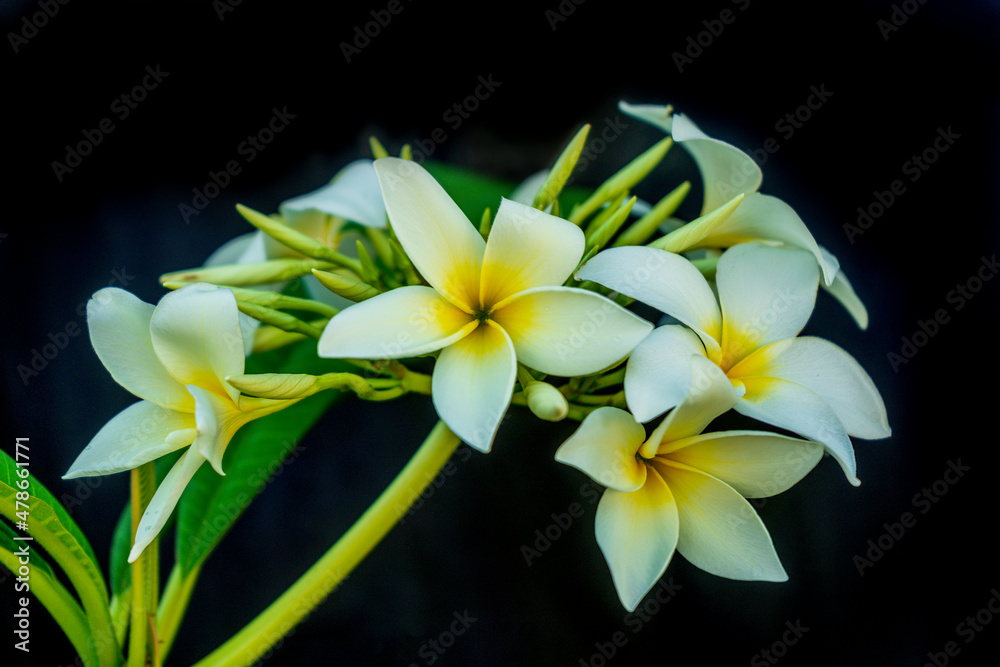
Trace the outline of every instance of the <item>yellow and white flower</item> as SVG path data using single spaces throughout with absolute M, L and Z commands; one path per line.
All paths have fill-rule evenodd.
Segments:
M 595 373 L 621 362 L 652 329 L 652 325 L 596 293 L 562 286 L 580 262 L 584 249 L 584 234 L 575 224 L 516 202 L 503 199 L 497 213 L 487 242 L 432 176 L 416 163 L 395 158 L 382 158 L 375 165 L 392 228 L 404 250 L 429 286 L 409 286 L 395 289 L 345 309 L 329 322 L 318 344 L 323 357 L 385 359 L 421 356 L 440 350 L 432 377 L 432 398 L 439 415 L 458 436 L 480 451 L 488 451 L 512 396 L 518 362 L 547 374 L 571 377 Z
M 611 407 L 594 410 L 556 453 L 556 460 L 580 469 L 607 488 L 598 505 L 595 532 L 622 604 L 631 612 L 663 574 L 676 550 L 695 566 L 716 575 L 739 580 L 785 581 L 787 577 L 764 525 L 746 498 L 768 497 L 787 490 L 808 473 L 822 456 L 822 444 L 758 431 L 701 432 L 716 417 L 733 407 L 740 394 L 715 365 L 701 357 L 691 358 L 692 381 L 684 401 L 670 412 L 646 440 L 644 428 L 627 412 Z
M 706 279 L 689 261 L 678 255 L 649 247 L 625 247 L 609 249 L 592 258 L 577 274 L 657 308 L 684 324 L 660 326 L 634 350 L 627 365 L 624 388 L 629 408 L 642 423 L 683 402 L 689 388 L 691 355 L 707 357 L 745 392 L 734 407 L 738 412 L 824 444 L 853 484 L 858 484 L 854 454 L 849 436 L 876 440 L 890 435 L 885 406 L 872 380 L 848 353 L 828 341 L 812 337 L 797 337 L 813 311 L 819 276 L 815 260 L 804 250 L 746 242 L 726 250 L 718 261 L 716 279 L 718 299 Z
M 243 374 L 247 336 L 254 323 L 239 313 L 232 291 L 205 284 L 191 284 L 164 296 L 155 308 L 122 289 L 108 288 L 98 291 L 88 303 L 87 314 L 91 341 L 100 360 L 119 384 L 143 400 L 121 411 L 99 431 L 71 466 L 64 479 L 115 473 L 128 470 L 187 446 L 156 491 L 140 521 L 129 561 L 134 560 L 159 533 L 193 475 L 207 460 L 220 475 L 224 453 L 234 433 L 247 422 L 289 406 L 295 400 L 270 400 L 242 396 L 224 378 Z
M 868 312 L 840 267 L 835 256 L 819 245 L 797 213 L 781 199 L 758 192 L 763 179 L 762 171 L 752 157 L 735 146 L 707 135 L 685 115 L 671 113 L 669 107 L 657 105 L 636 105 L 620 102 L 618 107 L 625 113 L 662 129 L 691 154 L 701 174 L 704 190 L 702 215 L 719 207 L 740 193 L 745 195 L 738 208 L 708 235 L 696 244 L 686 248 L 669 248 L 675 252 L 704 248 L 724 248 L 748 241 L 776 242 L 803 249 L 811 252 L 822 271 L 822 287 L 844 306 L 862 329 L 868 327 Z

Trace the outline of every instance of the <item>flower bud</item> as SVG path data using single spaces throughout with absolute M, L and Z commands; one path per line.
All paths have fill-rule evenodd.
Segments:
M 176 282 L 180 283 L 205 282 L 219 285 L 240 286 L 249 286 L 284 282 L 308 274 L 312 268 L 329 269 L 335 267 L 331 263 L 308 259 L 299 259 L 277 259 L 260 262 L 211 266 L 169 273 L 160 277 L 160 283 Z
M 539 381 L 530 381 L 524 388 L 524 393 L 529 408 L 534 415 L 543 420 L 554 422 L 561 421 L 567 416 L 569 408 L 566 397 L 551 384 Z
M 322 285 L 334 293 L 353 302 L 360 302 L 380 294 L 379 290 L 368 284 L 339 274 L 326 271 L 314 270 L 313 274 Z

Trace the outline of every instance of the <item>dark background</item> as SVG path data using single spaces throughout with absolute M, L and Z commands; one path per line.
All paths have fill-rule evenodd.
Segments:
M 593 536 L 594 497 L 581 491 L 585 476 L 552 461 L 552 453 L 576 424 L 544 424 L 513 408 L 490 455 L 462 452 L 456 470 L 265 663 L 411 665 L 561 665 L 604 665 L 598 649 L 621 631 L 628 644 L 614 651 L 613 664 L 770 664 L 761 651 L 773 649 L 787 665 L 924 665 L 955 641 L 955 665 L 996 664 L 1000 620 L 970 634 L 957 626 L 985 607 L 1000 579 L 996 566 L 995 403 L 996 318 L 1000 281 L 989 281 L 968 301 L 951 291 L 972 279 L 1000 247 L 996 224 L 998 7 L 989 2 L 660 3 L 653 9 L 621 2 L 541 3 L 529 10 L 406 3 L 348 63 L 342 49 L 388 2 L 356 3 L 336 10 L 272 3 L 153 2 L 67 3 L 33 33 L 23 21 L 43 11 L 39 2 L 7 2 L 0 9 L 3 32 L 4 202 L 0 256 L 6 313 L 2 326 L 3 448 L 12 454 L 14 437 L 31 437 L 32 470 L 58 496 L 78 489 L 59 477 L 100 426 L 134 400 L 107 376 L 82 332 L 27 383 L 16 370 L 61 332 L 85 330 L 80 304 L 113 280 L 153 304 L 162 296 L 159 274 L 197 265 L 222 242 L 249 229 L 232 208 L 237 201 L 270 212 L 284 199 L 316 188 L 350 160 L 367 154 L 367 136 L 375 133 L 394 151 L 443 127 L 448 137 L 430 155 L 516 181 L 547 165 L 580 124 L 615 121 L 617 100 L 674 104 L 710 133 L 751 151 L 773 136 L 781 147 L 765 163 L 763 191 L 787 200 L 843 265 L 872 314 L 870 330 L 861 333 L 825 295 L 806 331 L 832 339 L 857 357 L 882 391 L 895 435 L 885 442 L 855 441 L 862 487 L 853 489 L 828 459 L 797 486 L 759 508 L 791 580 L 782 584 L 734 582 L 702 573 L 677 556 L 667 572 L 677 595 L 647 620 L 626 619 Z M 262 495 L 207 565 L 169 664 L 191 664 L 249 621 L 331 545 L 404 463 L 436 419 L 427 399 L 418 397 L 383 406 L 352 401 L 330 413 L 302 444 L 301 454 Z M 105 563 L 111 528 L 126 496 L 127 475 L 109 476 L 73 513 Z M 628 128 L 577 181 L 591 185 L 661 136 L 631 120 Z M 56 627 L 35 604 L 31 655 L 12 664 L 69 665 L 75 657 Z M 242 170 L 203 211 L 186 222 L 177 208 L 234 158 Z M 520 551 L 576 501 L 586 512 L 528 567 Z M 108 117 L 115 129 L 60 181 L 51 165 Z M 238 146 L 284 108 L 295 118 L 250 163 Z M 914 182 L 904 164 L 949 127 L 959 138 Z M 843 229 L 897 179 L 906 189 L 860 236 Z M 455 129 L 442 117 L 490 75 L 501 85 Z M 167 75 L 125 119 L 112 102 L 158 66 Z M 808 99 L 813 85 L 833 93 L 790 137 L 776 125 Z M 857 562 L 906 511 L 917 518 L 862 575 Z M 428 645 L 464 612 L 478 620 L 439 658 Z M 676 148 L 656 175 L 665 185 L 696 176 L 691 161 Z M 905 364 L 889 362 L 940 309 L 944 321 Z M 938 483 L 933 505 L 913 500 L 959 461 L 970 469 L 955 484 Z M 674 56 L 700 35 L 707 46 L 679 71 Z M 14 582 L 0 582 L 0 609 L 9 628 Z M 809 628 L 794 645 L 777 648 L 788 625 Z M 708 28 L 727 8 L 733 20 L 708 44 Z M 908 18 L 896 31 L 885 28 L 894 13 Z M 696 191 L 681 213 L 696 216 Z M 1 655 L 16 654 L 6 631 Z

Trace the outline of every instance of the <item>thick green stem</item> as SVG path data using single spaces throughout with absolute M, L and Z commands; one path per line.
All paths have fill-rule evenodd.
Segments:
M 358 520 L 299 580 L 249 624 L 206 658 L 197 663 L 196 667 L 243 667 L 254 663 L 297 624 L 305 618 L 367 555 L 403 516 L 452 455 L 460 441 L 443 422 L 438 422 L 413 457 L 400 473 Z
M 188 605 L 202 566 L 200 562 L 185 575 L 179 565 L 175 565 L 167 581 L 159 607 L 156 624 L 160 646 L 160 659 L 164 663 L 175 638 Z
M 127 667 L 144 667 L 148 665 L 159 667 L 158 653 L 155 634 L 152 630 L 152 619 L 156 609 L 158 590 L 158 538 L 152 541 L 132 564 L 132 603 Z M 154 462 L 150 462 L 131 470 L 132 530 L 133 542 L 143 512 L 154 494 L 156 485 L 156 474 Z

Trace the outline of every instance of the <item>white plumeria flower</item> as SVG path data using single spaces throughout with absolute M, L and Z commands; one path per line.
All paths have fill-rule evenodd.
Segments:
M 188 285 L 164 296 L 155 308 L 122 289 L 108 288 L 98 291 L 88 303 L 87 314 L 91 341 L 98 356 L 117 383 L 143 400 L 123 410 L 98 432 L 68 470 L 65 479 L 114 473 L 129 470 L 178 449 L 187 448 L 159 486 L 140 521 L 129 561 L 134 561 L 162 529 L 188 482 L 206 460 L 221 475 L 223 454 L 234 433 L 247 422 L 289 406 L 295 400 L 270 400 L 242 396 L 224 378 L 243 374 L 246 348 L 245 333 L 253 328 L 239 312 L 232 291 L 201 283 Z
M 777 242 L 804 249 L 811 253 L 822 270 L 823 279 L 822 286 L 844 306 L 862 329 L 868 327 L 868 313 L 833 255 L 819 245 L 797 213 L 781 199 L 758 192 L 764 175 L 752 157 L 733 145 L 706 135 L 686 115 L 670 113 L 670 107 L 655 105 L 636 105 L 620 102 L 618 107 L 625 113 L 662 129 L 691 154 L 702 176 L 704 191 L 702 214 L 712 211 L 742 192 L 745 196 L 738 208 L 706 237 L 690 248 L 671 249 L 677 251 L 699 248 L 722 248 L 749 241 Z
M 823 456 L 822 444 L 759 431 L 732 431 L 702 434 L 703 429 L 716 417 L 733 407 L 739 395 L 718 368 L 700 356 L 692 359 L 693 381 L 684 401 L 669 414 L 646 440 L 644 429 L 629 413 L 609 406 L 593 411 L 556 453 L 557 460 L 580 469 L 607 488 L 597 507 L 595 532 L 623 606 L 632 612 L 663 574 L 676 550 L 695 566 L 716 575 L 739 580 L 787 581 L 787 577 L 764 525 L 746 498 L 766 497 L 783 492 L 803 478 Z
M 396 158 L 380 158 L 375 164 L 392 228 L 411 261 L 430 286 L 409 286 L 395 289 L 345 309 L 329 322 L 317 346 L 321 357 L 384 359 L 414 357 L 440 350 L 432 376 L 432 399 L 439 415 L 460 438 L 481 451 L 489 451 L 500 422 L 510 402 L 518 361 L 544 373 L 570 377 L 595 373 L 621 362 L 652 329 L 652 325 L 594 292 L 561 286 L 577 266 L 584 251 L 584 234 L 575 224 L 505 198 L 497 211 L 487 243 L 442 187 L 418 164 Z
M 689 261 L 678 255 L 649 247 L 616 247 L 598 254 L 578 272 L 578 278 L 591 280 L 644 302 L 685 324 L 661 326 L 638 346 L 628 361 L 624 385 L 628 406 L 642 423 L 679 404 L 688 392 L 691 354 L 709 358 L 745 393 L 734 407 L 738 412 L 824 444 L 853 484 L 857 485 L 855 458 L 849 436 L 876 440 L 890 435 L 885 406 L 871 378 L 847 352 L 822 338 L 797 337 L 812 313 L 819 279 L 817 266 L 808 253 L 798 249 L 749 243 L 728 248 L 718 261 L 716 278 L 718 301 L 709 283 Z

